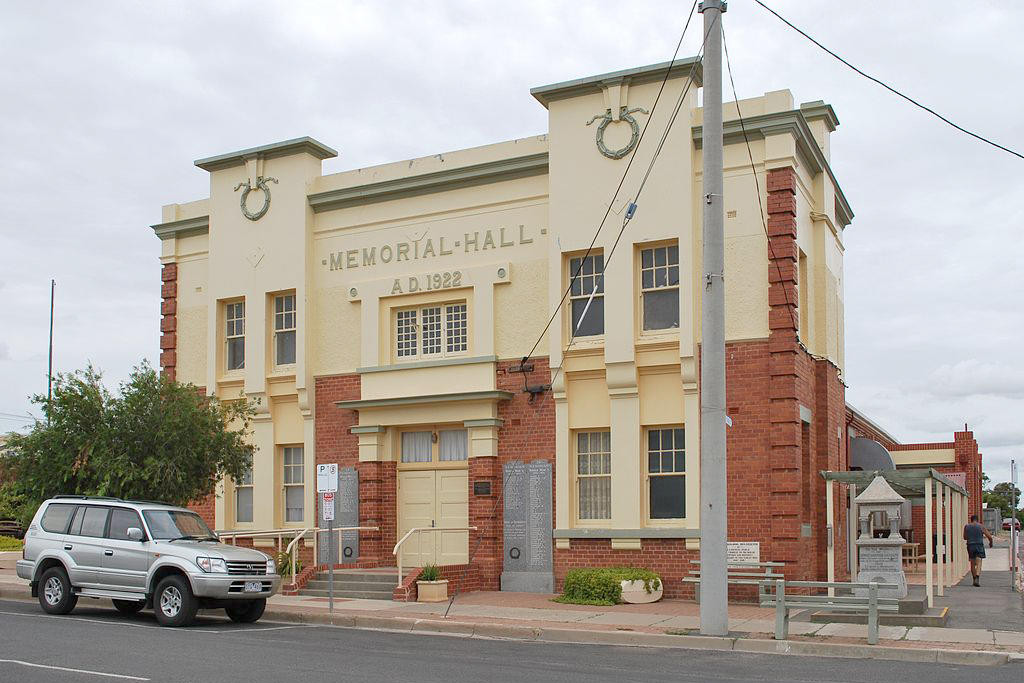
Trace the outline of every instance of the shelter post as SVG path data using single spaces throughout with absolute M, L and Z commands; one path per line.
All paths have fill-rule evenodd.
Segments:
M 934 607 L 933 566 L 933 558 L 934 545 L 933 538 L 933 518 L 932 489 L 931 480 L 926 480 L 925 491 L 924 516 L 925 520 L 925 559 L 926 581 L 926 593 L 928 608 Z
M 834 488 L 835 482 L 826 478 L 826 515 L 827 523 L 826 527 L 827 541 L 827 581 L 831 583 L 835 581 L 835 530 L 834 507 Z M 830 597 L 834 596 L 834 587 L 830 586 L 827 593 Z
M 946 548 L 946 576 L 947 586 L 951 587 L 954 583 L 954 568 L 952 562 L 952 558 L 951 551 L 954 544 L 953 535 L 953 520 L 952 499 L 953 491 L 951 487 L 946 487 L 946 520 L 945 524 L 946 536 L 945 544 Z
M 937 592 L 939 597 L 944 597 L 945 577 L 945 545 L 944 522 L 944 487 L 940 481 L 935 481 L 936 493 L 936 538 L 937 542 L 936 549 L 936 558 L 938 563 L 937 574 Z

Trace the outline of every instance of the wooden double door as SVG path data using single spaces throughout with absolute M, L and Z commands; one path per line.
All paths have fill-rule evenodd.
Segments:
M 425 528 L 468 527 L 468 469 L 441 469 L 399 470 L 397 484 L 398 514 L 398 538 L 402 539 L 411 528 Z M 415 534 L 402 546 L 402 560 L 404 566 L 420 567 L 426 564 L 447 565 L 467 564 L 468 560 L 468 531 L 423 531 Z

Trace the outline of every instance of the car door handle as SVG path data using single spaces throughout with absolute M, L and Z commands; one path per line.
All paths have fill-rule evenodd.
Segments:
M 114 551 L 109 549 L 104 551 L 104 555 L 107 556 L 112 556 L 114 555 Z
M 65 544 L 64 546 L 64 550 L 72 550 L 73 546 L 69 544 Z

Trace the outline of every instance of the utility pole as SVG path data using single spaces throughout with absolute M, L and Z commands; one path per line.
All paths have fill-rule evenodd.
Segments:
M 50 420 L 49 414 L 50 410 L 50 404 L 52 396 L 52 380 L 53 358 L 53 326 L 54 308 L 55 280 L 51 278 L 51 294 L 50 309 L 49 332 L 48 372 L 47 412 L 47 425 Z
M 701 412 L 700 435 L 700 591 L 700 629 L 702 634 L 720 636 L 728 634 L 727 548 L 726 412 L 725 407 L 725 329 L 723 159 L 721 15 L 727 10 L 724 0 L 703 0 L 698 7 L 704 18 L 705 41 L 703 63 L 703 251 L 702 260 L 704 273 L 701 303 L 701 375 L 700 392 Z

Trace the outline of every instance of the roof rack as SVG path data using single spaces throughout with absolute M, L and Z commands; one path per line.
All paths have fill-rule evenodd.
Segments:
M 170 507 L 181 507 L 171 503 L 160 501 L 149 500 L 139 499 L 127 499 L 123 502 L 134 503 L 160 505 Z
M 100 500 L 107 501 L 126 502 L 121 499 L 114 497 L 98 496 L 75 494 L 63 494 L 53 496 L 54 499 L 65 499 L 88 500 Z

